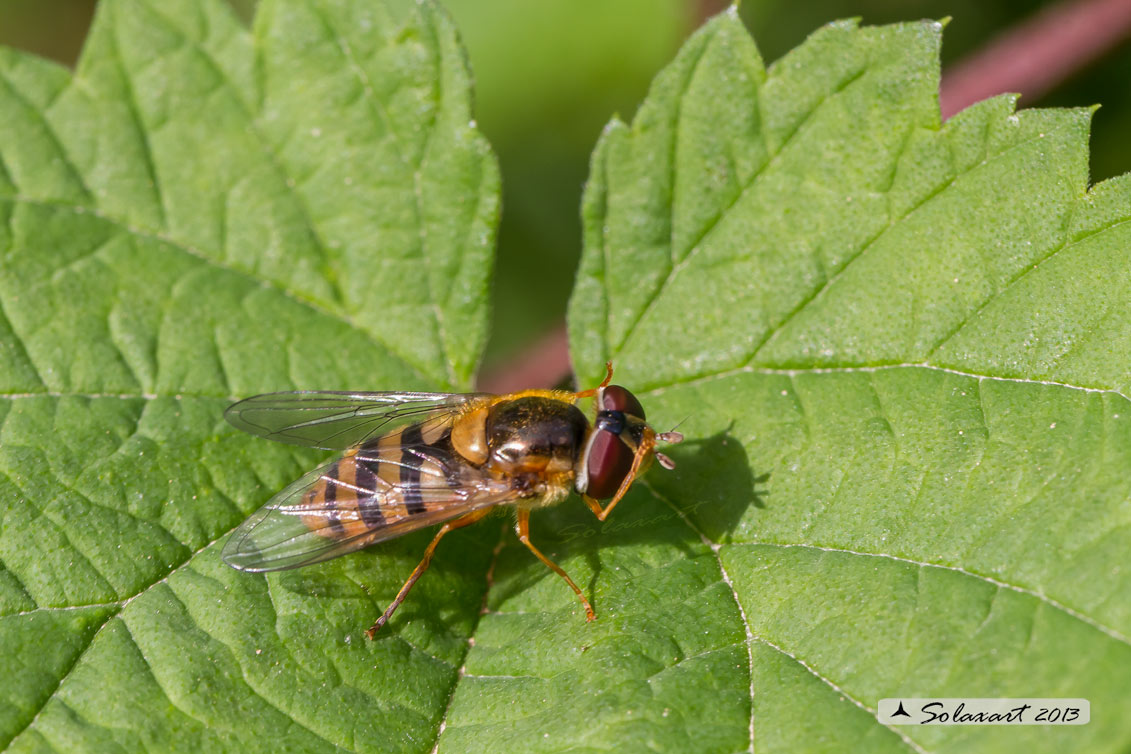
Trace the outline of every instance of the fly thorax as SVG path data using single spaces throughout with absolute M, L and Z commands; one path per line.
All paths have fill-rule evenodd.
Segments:
M 492 407 L 486 421 L 486 434 L 491 464 L 506 474 L 538 478 L 556 477 L 564 473 L 571 475 L 588 429 L 588 421 L 577 407 L 565 401 L 537 396 L 529 396 L 499 403 Z

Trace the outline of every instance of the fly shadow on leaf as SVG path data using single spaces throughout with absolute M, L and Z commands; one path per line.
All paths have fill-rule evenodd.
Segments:
M 346 632 L 360 634 L 384 611 L 422 556 L 438 527 L 430 527 L 323 563 L 269 575 L 276 587 L 307 603 L 305 609 L 317 614 L 324 613 Z M 409 624 L 425 625 L 428 632 L 466 634 L 477 619 L 487 571 L 499 533 L 499 518 L 491 516 L 477 525 L 452 532 L 443 539 L 428 570 L 414 587 L 391 621 L 382 629 L 377 638 L 396 636 Z
M 731 434 L 731 426 L 714 435 L 700 439 L 691 439 L 669 449 L 668 453 L 676 463 L 676 469 L 669 475 L 654 474 L 649 477 L 649 486 L 692 521 L 697 529 L 714 542 L 726 541 L 751 506 L 760 509 L 766 508 L 770 473 L 754 474 L 742 443 Z
M 750 508 L 765 508 L 766 490 L 758 488 L 769 480 L 769 474 L 754 475 L 742 443 L 731 434 L 729 428 L 703 439 L 691 438 L 662 450 L 676 462 L 675 470 L 664 470 L 655 463 L 644 479 L 637 482 L 603 524 L 574 496 L 551 509 L 533 513 L 531 539 L 546 554 L 560 563 L 579 555 L 584 558 L 589 570 L 587 584 L 583 584 L 584 572 L 572 573 L 589 599 L 593 603 L 597 582 L 607 564 L 623 553 L 631 559 L 633 552 L 645 561 L 668 556 L 672 549 L 689 558 L 702 553 L 701 532 L 715 543 L 728 536 Z M 492 604 L 501 604 L 542 578 L 558 578 L 542 566 L 516 541 L 506 543 L 497 569 Z M 576 567 L 566 564 L 567 571 L 577 571 Z

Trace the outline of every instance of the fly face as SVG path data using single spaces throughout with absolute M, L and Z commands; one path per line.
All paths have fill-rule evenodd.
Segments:
M 639 400 L 625 388 L 615 384 L 596 389 L 596 402 L 597 413 L 594 427 L 579 458 L 576 482 L 577 491 L 594 501 L 615 499 L 608 505 L 609 510 L 638 473 L 645 471 L 655 456 L 665 468 L 674 468 L 674 463 L 666 456 L 654 450 L 657 440 L 675 444 L 683 439 L 679 432 L 658 434 L 646 423 L 644 410 Z

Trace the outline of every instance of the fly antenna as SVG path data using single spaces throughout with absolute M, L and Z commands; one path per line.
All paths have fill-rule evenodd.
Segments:
M 657 437 L 660 441 L 672 444 L 682 442 L 684 438 L 684 435 L 676 430 L 691 416 L 689 415 L 676 424 L 670 431 L 658 434 Z M 664 468 L 672 468 L 666 466 Z
M 675 430 L 690 418 L 690 414 L 674 426 L 671 431 L 657 434 L 657 439 L 670 444 L 681 443 L 684 439 L 684 435 Z M 672 468 L 666 466 L 664 468 Z
M 672 430 L 655 435 L 657 440 L 670 444 L 681 443 L 684 439 L 684 435 L 676 430 L 680 426 L 691 416 L 689 415 L 674 426 Z M 657 451 L 654 454 L 656 459 L 663 468 L 670 470 L 675 468 L 675 463 L 669 456 Z

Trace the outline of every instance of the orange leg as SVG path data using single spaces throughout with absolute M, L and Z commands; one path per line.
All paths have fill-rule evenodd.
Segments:
M 374 639 L 376 632 L 384 626 L 398 607 L 402 603 L 413 586 L 423 573 L 428 568 L 434 552 L 441 538 L 449 532 L 476 522 L 488 514 L 493 508 L 485 508 L 472 512 L 445 524 L 440 528 L 427 548 L 421 561 L 406 581 L 393 601 L 379 618 L 366 632 L 369 639 Z
M 582 494 L 582 499 L 599 520 L 603 521 L 605 516 L 603 508 L 600 501 L 586 494 Z
M 634 456 L 632 465 L 629 472 L 623 480 L 615 495 L 606 507 L 602 507 L 599 501 L 587 495 L 582 496 L 584 501 L 598 519 L 603 522 L 626 493 L 639 473 L 643 462 L 653 451 L 655 444 L 655 436 L 647 429 L 645 436 L 637 450 Z
M 534 555 L 544 564 L 564 579 L 573 591 L 578 595 L 585 609 L 587 622 L 594 620 L 596 616 L 591 606 L 580 589 L 562 568 L 550 560 L 531 543 L 529 537 L 529 510 L 519 508 L 516 528 L 516 532 L 520 541 L 529 548 Z
M 613 369 L 612 362 L 606 362 L 606 367 L 607 373 L 602 383 L 596 388 L 574 393 L 574 400 L 585 398 L 594 397 L 599 389 L 606 387 L 611 381 L 613 373 Z

